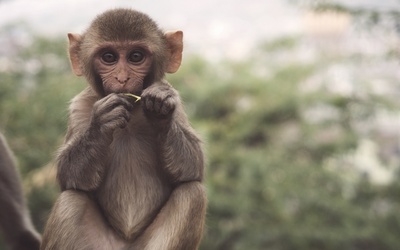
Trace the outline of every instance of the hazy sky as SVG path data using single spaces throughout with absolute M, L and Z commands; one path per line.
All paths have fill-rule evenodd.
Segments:
M 9 0 L 0 3 L 0 26 L 22 20 L 29 24 L 36 32 L 46 35 L 64 35 L 68 32 L 80 32 L 84 30 L 95 16 L 105 10 L 116 7 L 129 7 L 145 12 L 153 18 L 165 29 L 182 29 L 185 34 L 185 42 L 187 50 L 205 53 L 206 56 L 216 56 L 227 55 L 234 58 L 244 56 L 258 41 L 268 39 L 282 35 L 301 32 L 302 26 L 302 11 L 285 1 L 249 0 L 245 1 L 239 0 L 211 0 L 193 1 L 181 0 L 159 1 L 133 0 L 118 0 L 112 1 L 98 0 Z
M 0 1 L 0 27 L 6 24 L 23 21 L 29 24 L 35 32 L 44 35 L 64 35 L 68 32 L 82 32 L 96 15 L 108 9 L 118 7 L 130 7 L 147 13 L 159 23 L 161 27 L 167 30 L 180 29 L 184 31 L 185 37 L 185 51 L 201 53 L 209 58 L 217 58 L 227 56 L 231 58 L 241 58 L 251 51 L 254 46 L 261 41 L 289 34 L 298 34 L 303 32 L 305 28 L 305 9 L 289 3 L 301 2 L 301 0 L 207 0 L 196 1 L 180 0 L 158 1 L 136 0 L 7 0 Z M 337 0 L 347 5 L 353 7 L 361 6 L 374 9 L 399 10 L 400 0 Z

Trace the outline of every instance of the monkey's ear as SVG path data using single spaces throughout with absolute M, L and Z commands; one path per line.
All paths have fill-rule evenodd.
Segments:
M 69 43 L 69 53 L 70 61 L 72 68 L 73 71 L 75 75 L 79 76 L 83 75 L 78 54 L 79 54 L 79 44 L 81 40 L 81 35 L 77 34 L 68 33 Z
M 182 59 L 183 43 L 183 32 L 181 31 L 175 31 L 173 32 L 166 32 L 165 35 L 168 45 L 169 55 L 169 59 L 166 71 L 168 73 L 175 73 L 179 68 L 181 64 Z

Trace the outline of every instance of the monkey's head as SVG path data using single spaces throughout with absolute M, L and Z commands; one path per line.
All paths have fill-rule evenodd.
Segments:
M 182 43 L 183 33 L 179 31 L 165 33 L 159 29 L 156 23 L 145 14 L 129 9 L 114 9 L 103 13 L 96 18 L 82 35 L 69 33 L 69 54 L 73 72 L 79 76 L 84 75 L 90 84 L 99 95 L 103 96 L 113 93 L 129 93 L 140 95 L 143 89 L 164 77 L 165 73 L 174 73 L 179 69 L 182 59 L 183 41 Z

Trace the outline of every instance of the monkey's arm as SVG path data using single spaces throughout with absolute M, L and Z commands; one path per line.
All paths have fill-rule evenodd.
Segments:
M 93 136 L 89 130 L 83 132 L 79 131 L 75 132 L 69 129 L 68 134 L 74 133 L 73 137 L 65 142 L 65 143 L 60 149 L 57 158 L 57 178 L 62 190 L 71 189 L 77 189 L 85 191 L 92 190 L 98 187 L 104 174 L 105 162 L 100 160 L 107 151 L 107 144 L 102 140 Z
M 6 141 L 0 132 L 0 210 L 0 230 L 3 234 L 6 242 L 12 250 L 25 250 L 29 249 L 34 250 L 39 249 L 40 243 L 40 236 L 33 227 L 27 206 L 24 198 L 21 184 L 21 180 L 14 162 L 12 152 L 9 150 Z
M 146 115 L 155 127 L 158 134 L 158 144 L 164 169 L 172 180 L 173 184 L 194 181 L 202 181 L 203 177 L 204 163 L 204 157 L 201 146 L 200 140 L 190 125 L 182 105 L 178 92 L 166 81 L 162 81 L 153 84 L 142 93 L 143 107 Z
M 183 107 L 178 107 L 175 111 L 178 116 L 177 118 L 173 120 L 170 129 L 165 133 L 160 135 L 162 160 L 164 161 L 164 167 L 170 177 L 171 177 L 174 184 L 178 183 L 194 181 L 202 181 L 204 169 L 204 157 L 201 146 L 201 142 L 186 120 L 185 114 L 180 109 Z M 177 113 L 181 111 L 181 115 Z M 185 119 L 181 121 L 178 119 Z
M 129 111 L 132 109 L 132 105 L 127 99 L 121 95 L 113 94 L 107 96 L 97 101 L 89 90 L 85 90 L 72 101 L 70 109 L 70 120 L 65 142 L 61 148 L 57 157 L 57 167 L 58 165 L 57 177 L 62 190 L 71 189 L 77 189 L 87 191 L 96 189 L 99 185 L 104 175 L 109 152 L 109 146 L 112 141 L 112 136 L 115 129 L 125 127 L 130 117 Z

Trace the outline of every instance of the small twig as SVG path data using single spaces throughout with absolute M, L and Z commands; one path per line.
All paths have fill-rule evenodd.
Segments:
M 141 100 L 141 97 L 130 93 L 124 93 L 124 95 L 129 96 L 135 98 L 136 98 L 136 99 L 135 103 Z

